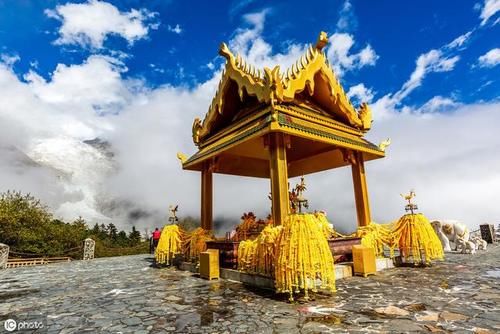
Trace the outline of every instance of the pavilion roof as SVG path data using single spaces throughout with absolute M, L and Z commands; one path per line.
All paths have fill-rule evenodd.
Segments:
M 234 56 L 225 43 L 221 43 L 219 53 L 226 58 L 226 65 L 213 100 L 203 121 L 196 118 L 193 125 L 193 139 L 196 145 L 202 147 L 206 141 L 221 131 L 230 127 L 240 118 L 251 116 L 251 110 L 266 106 L 274 106 L 284 104 L 306 105 L 323 115 L 361 132 L 360 136 L 370 129 L 372 120 L 371 111 L 366 103 L 362 103 L 357 111 L 350 101 L 328 61 L 323 49 L 328 42 L 327 34 L 322 32 L 314 46 L 310 45 L 307 50 L 298 61 L 285 71 L 281 73 L 279 65 L 272 68 L 264 67 L 262 71 L 249 64 L 240 55 Z
M 370 129 L 372 121 L 371 109 L 363 102 L 357 110 L 350 101 L 334 73 L 323 50 L 328 41 L 326 34 L 321 33 L 315 45 L 310 45 L 302 57 L 282 74 L 278 65 L 272 69 L 265 67 L 262 71 L 247 63 L 239 55 L 234 56 L 224 42 L 220 48 L 219 53 L 226 58 L 226 65 L 215 96 L 203 121 L 196 117 L 193 126 L 193 140 L 200 150 L 189 158 L 183 154 L 177 154 L 185 170 L 205 170 L 207 162 L 214 171 L 218 173 L 259 177 L 269 177 L 269 153 L 266 149 L 269 135 L 274 132 L 282 132 L 287 142 L 288 175 L 291 177 L 349 165 L 351 151 L 361 152 L 365 161 L 381 158 L 385 156 L 384 147 L 380 148 L 362 137 Z

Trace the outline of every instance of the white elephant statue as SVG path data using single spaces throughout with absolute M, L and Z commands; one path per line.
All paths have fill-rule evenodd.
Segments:
M 435 220 L 431 222 L 431 223 L 441 242 L 443 246 L 443 250 L 446 252 L 450 252 L 451 250 L 450 242 L 453 242 L 455 245 L 455 251 L 457 250 L 459 239 L 463 240 L 465 242 L 469 242 L 469 231 L 465 224 L 459 222 L 454 220 Z
M 469 253 L 470 254 L 474 254 L 476 250 L 476 245 L 471 241 L 465 241 L 464 239 L 460 238 L 458 238 L 456 242 L 457 247 L 458 248 L 456 249 L 461 251 L 461 253 L 465 254 Z
M 471 240 L 476 246 L 476 249 L 479 250 L 486 250 L 487 246 L 487 242 L 481 238 L 476 236 L 477 237 L 472 237 Z

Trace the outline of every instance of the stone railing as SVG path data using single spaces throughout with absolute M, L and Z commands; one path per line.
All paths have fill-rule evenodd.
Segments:
M 94 259 L 95 245 L 95 241 L 90 238 L 86 238 L 84 242 L 84 247 L 83 260 L 89 260 Z
M 2 269 L 6 268 L 9 254 L 9 246 L 4 244 L 0 243 L 0 269 Z

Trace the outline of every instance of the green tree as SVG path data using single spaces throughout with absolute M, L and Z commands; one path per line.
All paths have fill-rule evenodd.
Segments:
M 141 236 L 139 231 L 136 230 L 135 225 L 134 227 L 133 225 L 132 230 L 129 235 L 130 244 L 131 246 L 135 246 L 139 244 L 141 240 Z
M 129 245 L 130 241 L 125 231 L 121 230 L 117 235 L 116 244 L 121 247 L 125 247 Z
M 113 241 L 116 241 L 117 237 L 118 231 L 116 227 L 113 223 L 109 223 L 107 226 L 107 230 L 109 238 Z
M 103 224 L 100 225 L 99 234 L 99 238 L 102 240 L 107 240 L 108 236 L 108 234 L 107 227 Z
M 12 247 L 14 252 L 16 250 L 30 253 L 47 252 L 49 246 L 46 241 L 49 233 L 49 225 L 52 220 L 52 216 L 45 206 L 38 200 L 29 194 L 23 195 L 19 192 L 13 192 L 9 191 L 0 195 L 0 242 L 4 243 Z
M 19 192 L 8 191 L 0 194 L 0 242 L 9 245 L 13 256 L 54 256 L 68 256 L 79 259 L 82 255 L 82 246 L 85 238 L 90 237 L 96 241 L 96 256 L 114 256 L 143 253 L 148 253 L 148 242 L 141 242 L 140 233 L 133 227 L 129 237 L 125 231 L 118 231 L 113 223 L 106 225 L 96 223 L 90 230 L 84 219 L 79 218 L 71 222 L 67 222 L 53 217 L 48 208 L 37 199 L 29 194 L 25 195 Z
M 100 228 L 98 223 L 95 223 L 95 224 L 91 230 L 90 229 L 90 234 L 94 236 L 98 236 L 100 231 Z

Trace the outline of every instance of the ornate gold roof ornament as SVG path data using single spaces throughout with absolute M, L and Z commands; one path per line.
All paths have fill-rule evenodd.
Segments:
M 378 146 L 381 151 L 385 152 L 387 147 L 390 146 L 391 142 L 391 140 L 392 139 L 388 138 L 387 139 L 381 142 L 380 142 Z
M 221 124 L 234 118 L 244 104 L 267 105 L 274 109 L 276 105 L 294 104 L 299 105 L 313 103 L 314 109 L 364 133 L 370 129 L 372 121 L 372 113 L 367 103 L 362 103 L 358 110 L 354 108 L 337 78 L 323 51 L 328 43 L 328 37 L 325 32 L 321 32 L 314 46 L 310 45 L 300 59 L 282 73 L 279 66 L 271 68 L 265 67 L 261 70 L 249 64 L 239 55 L 235 56 L 224 42 L 220 45 L 219 54 L 226 59 L 226 64 L 214 98 L 203 121 L 196 119 L 193 125 L 193 141 L 198 145 L 221 129 Z M 238 101 L 228 95 L 236 93 Z
M 360 120 L 361 120 L 361 128 L 364 129 L 369 130 L 371 127 L 371 123 L 373 122 L 372 117 L 372 113 L 371 109 L 366 102 L 362 102 L 358 111 Z
M 196 117 L 193 122 L 192 131 L 192 135 L 193 141 L 197 146 L 199 145 L 200 137 L 200 133 L 202 128 L 202 124 L 201 120 L 197 117 Z
M 318 37 L 318 39 L 316 43 L 315 48 L 321 51 L 328 43 L 328 37 L 326 32 L 322 31 L 321 31 Z
M 188 156 L 185 154 L 181 152 L 178 152 L 177 155 L 178 160 L 182 163 L 181 164 L 185 163 L 188 159 Z

